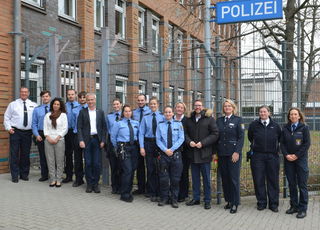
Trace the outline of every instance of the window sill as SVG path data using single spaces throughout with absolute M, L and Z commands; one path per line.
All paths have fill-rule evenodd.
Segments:
M 96 29 L 95 27 L 94 32 L 96 35 L 100 35 L 101 37 L 102 34 L 101 29 L 97 28 Z
M 148 52 L 146 47 L 142 46 L 141 47 L 140 45 L 139 50 L 145 53 L 147 53 Z
M 27 2 L 21 1 L 22 6 L 23 6 L 30 9 L 42 14 L 46 15 L 47 13 L 45 9 L 45 8 L 31 4 Z
M 127 46 L 131 46 L 130 45 L 127 41 L 122 38 L 121 37 L 118 41 L 118 42 Z
M 64 16 L 60 15 L 58 15 L 58 19 L 63 22 L 73 25 L 77 27 L 82 28 L 82 26 L 76 21 L 70 19 Z

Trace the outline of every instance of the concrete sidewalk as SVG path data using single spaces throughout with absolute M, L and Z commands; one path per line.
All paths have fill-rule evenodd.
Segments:
M 143 196 L 136 196 L 132 204 L 120 201 L 118 195 L 112 195 L 109 187 L 103 187 L 100 194 L 85 194 L 85 185 L 74 189 L 71 183 L 65 184 L 60 188 L 49 188 L 48 182 L 38 182 L 39 171 L 32 171 L 30 175 L 30 181 L 20 181 L 16 184 L 12 183 L 9 174 L 0 174 L 0 229 L 30 229 L 34 230 L 38 229 L 59 230 L 70 229 L 75 230 L 82 229 L 114 229 L 118 230 L 135 229 L 202 229 L 221 229 L 225 230 L 246 229 L 258 230 L 267 229 L 305 229 L 316 230 L 320 229 L 320 197 L 310 197 L 308 216 L 301 220 L 292 215 L 286 215 L 285 211 L 288 207 L 288 198 L 280 201 L 279 213 L 274 213 L 267 209 L 263 211 L 256 211 L 256 202 L 254 197 L 247 197 L 243 198 L 237 214 L 233 215 L 223 209 L 223 205 L 213 205 L 211 210 L 204 210 L 203 206 L 187 207 L 183 202 L 178 209 L 174 209 L 170 206 L 158 207 L 156 203 L 152 203 Z

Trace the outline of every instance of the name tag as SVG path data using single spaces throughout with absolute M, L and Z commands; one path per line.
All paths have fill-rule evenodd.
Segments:
M 236 125 L 234 123 L 229 123 L 229 128 L 232 128 Z

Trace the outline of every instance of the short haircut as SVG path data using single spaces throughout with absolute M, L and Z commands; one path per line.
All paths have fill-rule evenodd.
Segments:
M 185 103 L 181 102 L 177 102 L 175 105 L 175 109 L 177 106 L 177 105 L 181 104 L 183 107 L 186 112 L 186 108 L 187 110 Z
M 27 89 L 29 92 L 29 89 L 25 86 L 21 86 L 20 88 L 20 92 L 22 89 Z
M 114 98 L 112 102 L 118 101 L 121 105 L 122 103 L 121 101 L 120 98 Z
M 86 91 L 82 91 L 78 93 L 78 98 L 85 97 L 86 97 L 87 93 Z
M 145 94 L 138 94 L 137 98 L 141 96 L 142 96 L 146 99 L 144 100 L 147 100 L 147 98 Z
M 299 122 L 304 124 L 305 122 L 305 116 L 301 110 L 299 108 L 295 107 L 291 107 L 288 112 L 287 117 L 288 122 L 291 123 L 290 117 L 290 113 L 293 109 L 294 110 L 298 111 L 300 117 Z
M 203 104 L 202 100 L 198 99 L 194 101 L 194 105 L 196 102 L 200 102 L 203 106 Z
M 264 108 L 270 113 L 271 113 L 270 107 L 266 105 L 263 105 L 259 107 L 258 111 L 260 112 L 260 110 Z
M 156 101 L 158 105 L 159 103 L 159 101 L 157 97 L 152 97 L 149 99 L 149 103 L 152 101 Z
M 92 93 L 88 93 L 87 92 L 86 97 L 91 96 L 93 96 L 96 100 L 96 94 Z
M 74 89 L 69 89 L 68 88 L 67 93 L 70 91 L 74 91 L 76 94 L 76 90 Z
M 231 105 L 233 109 L 233 113 L 234 115 L 237 114 L 238 110 L 236 105 L 233 100 L 229 99 L 226 99 L 223 103 L 222 107 L 224 107 L 225 103 L 227 103 L 231 104 Z
M 50 94 L 48 95 L 51 96 L 51 92 L 48 90 L 44 90 L 40 92 L 40 97 L 41 97 L 46 94 Z

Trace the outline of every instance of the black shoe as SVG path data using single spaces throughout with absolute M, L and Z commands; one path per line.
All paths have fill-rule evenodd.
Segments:
M 52 183 L 51 184 L 50 182 L 49 187 L 55 187 L 56 186 L 56 182 Z
M 257 210 L 261 211 L 267 208 L 264 206 L 259 206 L 258 205 Z
M 209 202 L 205 202 L 204 207 L 204 209 L 209 210 L 207 209 L 211 209 L 211 203 Z
M 235 214 L 237 211 L 237 205 L 232 205 L 230 209 L 230 213 L 233 214 Z
M 147 198 L 150 198 L 152 196 L 148 193 L 147 193 L 143 195 Z
M 295 207 L 290 207 L 290 209 L 286 210 L 286 214 L 291 214 L 298 213 L 298 209 L 294 208 Z
M 176 200 L 172 200 L 171 202 L 171 206 L 174 208 L 178 208 L 179 206 L 177 201 Z
M 144 192 L 140 190 L 136 190 L 131 193 L 134 195 L 139 195 L 144 194 Z
M 184 202 L 185 200 L 185 198 L 180 198 L 179 197 L 178 202 Z
M 279 213 L 278 207 L 270 207 L 269 209 L 273 212 L 277 213 L 278 211 Z
M 198 199 L 197 201 L 193 199 L 187 202 L 186 203 L 187 206 L 200 205 L 200 201 Z
M 84 181 L 75 181 L 72 186 L 73 187 L 78 187 L 82 185 L 83 183 L 84 185 Z
M 120 196 L 120 200 L 124 201 L 125 202 L 131 203 L 133 201 L 133 197 L 131 196 L 127 198 L 121 197 Z
M 101 192 L 100 187 L 99 185 L 94 185 L 93 187 L 93 191 L 96 193 L 100 193 Z
M 157 202 L 159 200 L 158 197 L 154 196 L 151 196 L 150 201 L 153 202 Z
M 296 214 L 296 218 L 301 219 L 306 217 L 307 216 L 306 211 L 299 211 L 297 215 Z
M 61 182 L 59 184 L 57 183 L 54 185 L 58 188 L 62 187 L 61 186 Z
M 41 179 L 40 177 L 38 181 L 40 182 L 43 182 L 48 180 L 48 177 L 41 177 Z
M 228 202 L 224 207 L 224 209 L 230 209 L 231 208 L 231 204 Z
M 166 205 L 168 201 L 166 200 L 161 200 L 158 202 L 158 206 L 165 206 Z
M 17 178 L 12 178 L 12 182 L 14 183 L 18 183 L 19 181 L 19 179 Z
M 65 183 L 72 182 L 72 177 L 67 177 L 61 181 L 63 182 L 61 183 Z
M 20 176 L 20 179 L 24 181 L 29 181 L 29 180 L 28 176 Z
M 91 193 L 93 189 L 92 190 L 92 185 L 87 185 L 86 192 L 87 193 Z

